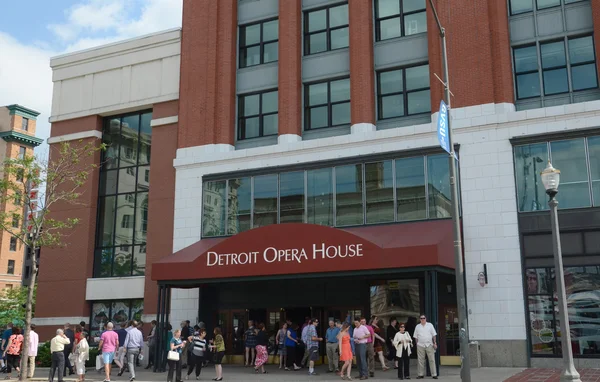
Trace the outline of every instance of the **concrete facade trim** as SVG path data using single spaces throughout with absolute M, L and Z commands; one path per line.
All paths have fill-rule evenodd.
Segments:
M 145 276 L 137 276 L 135 277 L 96 278 L 88 278 L 86 284 L 86 300 L 90 301 L 101 300 L 132 299 L 144 299 L 144 292 Z
M 32 323 L 38 326 L 57 326 L 57 329 L 62 328 L 65 323 L 78 324 L 82 321 L 89 322 L 90 317 L 78 316 L 70 316 L 68 317 L 56 317 L 34 318 L 32 319 Z
M 151 127 L 155 127 L 165 125 L 174 124 L 178 123 L 178 116 L 169 116 L 171 117 L 167 117 L 156 119 L 151 120 Z
M 48 138 L 47 141 L 48 144 L 52 144 L 62 142 L 72 141 L 77 140 L 89 138 L 93 138 L 102 139 L 102 132 L 97 130 L 88 130 L 90 131 L 85 131 Z

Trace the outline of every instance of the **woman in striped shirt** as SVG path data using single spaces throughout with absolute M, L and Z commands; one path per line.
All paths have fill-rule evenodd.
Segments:
M 193 345 L 192 353 L 192 357 L 191 362 L 188 363 L 188 369 L 186 379 L 187 381 L 195 368 L 196 370 L 196 379 L 199 380 L 200 373 L 204 362 L 207 343 L 205 339 L 206 335 L 206 329 L 200 329 L 200 331 L 193 336 L 189 336 L 189 342 Z

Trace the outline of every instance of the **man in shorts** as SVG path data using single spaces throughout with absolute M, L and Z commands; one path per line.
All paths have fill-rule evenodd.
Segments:
M 319 323 L 319 319 L 313 318 L 311 325 L 308 326 L 306 340 L 306 348 L 309 355 L 309 376 L 314 376 L 319 374 L 314 371 L 314 361 L 318 360 L 319 352 L 319 343 L 324 339 L 319 337 L 318 337 L 316 329 Z
M 100 340 L 98 347 L 102 353 L 102 357 L 105 369 L 105 377 L 104 382 L 110 382 L 110 378 L 111 366 L 115 356 L 115 352 L 119 346 L 119 341 L 117 333 L 113 329 L 113 323 L 109 322 L 107 325 L 107 330 L 101 335 Z

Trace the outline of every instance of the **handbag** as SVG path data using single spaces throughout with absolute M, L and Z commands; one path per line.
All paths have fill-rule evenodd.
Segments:
M 168 360 L 175 361 L 179 361 L 180 357 L 178 352 L 174 351 L 169 351 L 167 357 Z

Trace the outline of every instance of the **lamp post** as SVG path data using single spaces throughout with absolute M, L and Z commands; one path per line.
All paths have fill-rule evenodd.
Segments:
M 560 381 L 568 381 L 581 382 L 580 375 L 576 370 L 573 361 L 568 310 L 564 279 L 564 274 L 560 238 L 560 233 L 557 210 L 558 202 L 555 198 L 558 192 L 558 188 L 560 179 L 560 171 L 554 168 L 549 160 L 548 165 L 541 173 L 542 182 L 549 197 L 549 204 L 551 215 L 551 222 L 553 242 L 553 250 L 555 270 L 555 275 L 560 318 L 561 341 L 563 364 L 563 369 L 561 373 Z

